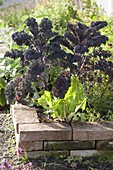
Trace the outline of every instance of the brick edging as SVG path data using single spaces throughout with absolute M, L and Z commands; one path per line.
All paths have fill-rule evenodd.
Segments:
M 12 105 L 10 111 L 12 115 L 14 127 L 15 129 L 16 142 L 17 148 L 21 147 L 26 150 L 27 154 L 28 152 L 28 157 L 38 157 L 38 156 L 52 153 L 56 152 L 64 154 L 71 155 L 79 153 L 90 153 L 97 153 L 101 151 L 113 151 L 113 147 L 112 143 L 113 137 L 113 122 L 103 122 L 105 123 L 99 122 L 101 123 L 93 122 L 89 122 L 81 123 L 83 122 L 76 123 L 72 123 L 71 126 L 69 124 L 56 122 L 58 123 L 39 123 L 39 121 L 37 117 L 36 109 L 27 107 L 20 104 L 15 104 L 17 105 Z

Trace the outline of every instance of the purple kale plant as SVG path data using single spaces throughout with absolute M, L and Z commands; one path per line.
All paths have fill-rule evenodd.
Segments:
M 70 23 L 67 24 L 67 29 L 64 34 L 65 35 L 60 35 L 59 33 L 52 30 L 52 22 L 47 18 L 43 18 L 39 24 L 35 18 L 27 18 L 25 29 L 19 32 L 15 32 L 12 36 L 13 41 L 19 46 L 18 50 L 11 49 L 13 50 L 5 52 L 5 57 L 9 57 L 15 59 L 20 57 L 20 64 L 24 72 L 20 76 L 13 79 L 7 84 L 5 93 L 8 102 L 13 103 L 17 101 L 23 104 L 29 104 L 29 101 L 36 97 L 35 92 L 40 96 L 42 95 L 44 90 L 50 91 L 52 95 L 58 98 L 64 98 L 65 94 L 70 86 L 71 78 L 72 73 L 77 76 L 84 86 L 88 97 L 90 97 L 92 93 L 90 92 L 95 85 L 100 86 L 107 79 L 107 84 L 104 83 L 106 86 L 113 81 L 113 64 L 110 59 L 112 55 L 109 51 L 104 50 L 101 45 L 105 45 L 108 40 L 108 36 L 102 35 L 100 30 L 108 25 L 106 21 L 99 21 L 93 22 L 88 26 L 83 23 L 78 23 L 74 24 Z M 91 108 L 95 106 L 90 103 L 90 99 L 88 104 L 91 104 Z M 22 50 L 22 45 L 24 47 Z
M 39 25 L 36 21 L 36 19 L 32 18 L 28 18 L 26 21 L 26 27 L 29 31 L 29 33 L 24 32 L 26 31 L 15 32 L 12 36 L 13 41 L 20 47 L 18 50 L 7 51 L 5 54 L 5 57 L 9 57 L 14 59 L 19 58 L 20 58 L 20 63 L 23 70 L 24 70 L 22 75 L 18 77 L 15 78 L 8 83 L 6 89 L 6 97 L 8 102 L 11 103 L 17 101 L 23 104 L 27 104 L 28 101 L 27 98 L 31 99 L 32 98 L 33 98 L 34 93 L 37 92 L 43 91 L 43 89 L 48 90 L 52 92 L 52 90 L 54 91 L 53 85 L 58 75 L 60 76 L 61 72 L 63 73 L 67 67 L 66 64 L 66 60 L 65 60 L 68 56 L 69 54 L 64 51 L 61 46 L 57 40 L 59 38 L 59 34 L 57 32 L 53 32 L 52 29 L 52 25 L 51 21 L 47 18 L 43 18 Z M 67 91 L 70 80 L 69 76 L 65 77 L 63 78 L 66 79 L 65 83 L 63 84 L 67 83 L 65 87 L 64 91 L 61 96 L 64 96 L 65 92 L 66 91 Z M 22 51 L 20 48 L 23 46 L 26 46 L 26 49 Z

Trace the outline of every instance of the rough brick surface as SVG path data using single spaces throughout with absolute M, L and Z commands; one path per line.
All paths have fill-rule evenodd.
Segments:
M 24 105 L 23 105 L 19 103 L 14 105 L 11 105 L 10 109 L 11 108 L 12 109 L 13 108 L 15 110 L 22 110 L 20 111 L 25 110 L 37 110 L 35 108 Z
M 44 141 L 44 150 L 66 150 L 64 149 L 69 150 L 74 150 L 81 149 L 79 150 L 86 149 L 95 149 L 95 141 Z
M 113 150 L 113 141 L 109 140 L 104 141 L 106 140 L 102 141 L 96 141 L 96 149 L 101 150 Z
M 113 147 L 112 143 L 113 139 L 113 122 L 93 123 L 72 123 L 72 127 L 68 124 L 62 123 L 39 123 L 39 121 L 37 118 L 37 114 L 36 109 L 21 105 L 22 104 L 19 104 L 11 106 L 11 114 L 12 114 L 15 131 L 16 139 L 16 146 L 26 150 L 28 158 L 38 158 L 38 157 L 43 155 L 58 154 L 64 154 L 69 156 L 69 154 L 72 156 L 76 155 L 83 156 L 91 156 L 94 154 L 109 152 L 113 152 Z M 111 142 L 111 146 L 110 144 L 109 142 Z
M 109 151 L 99 150 L 72 150 L 74 151 L 70 151 L 70 156 L 77 156 L 84 157 L 89 156 L 87 157 L 95 155 L 104 154 L 113 153 L 113 151 Z
M 72 138 L 72 133 L 71 128 L 68 124 L 60 123 L 38 123 L 36 124 L 20 124 L 19 127 L 19 131 L 20 139 L 18 140 L 23 141 L 33 141 L 42 140 L 40 141 L 45 140 L 71 140 Z
M 70 156 L 80 156 L 81 157 L 92 156 L 98 153 L 98 151 L 96 150 L 71 150 L 70 152 Z
M 93 122 L 89 123 L 74 123 L 72 124 L 73 132 L 73 140 L 81 140 L 79 141 L 86 140 L 109 140 L 111 139 L 112 141 L 113 137 L 113 125 L 112 121 L 111 123 L 100 123 Z
M 29 141 L 25 142 L 24 140 L 24 142 L 18 141 L 17 143 L 18 149 L 20 147 L 24 149 L 28 152 L 29 151 L 34 151 L 43 150 L 43 141 Z
M 20 104 L 16 105 L 12 105 L 10 111 L 12 115 L 14 125 L 15 129 L 15 132 L 18 133 L 19 133 L 18 130 L 18 125 L 20 124 L 24 124 L 28 123 L 26 124 L 33 123 L 38 123 L 39 121 L 37 117 L 37 114 L 36 109 L 28 107 L 29 106 L 24 106 Z
M 30 158 L 34 158 L 34 159 L 39 157 L 42 156 L 51 156 L 55 155 L 56 157 L 62 155 L 63 156 L 67 156 L 67 158 L 70 154 L 69 151 L 30 151 L 32 152 L 27 152 L 27 157 Z

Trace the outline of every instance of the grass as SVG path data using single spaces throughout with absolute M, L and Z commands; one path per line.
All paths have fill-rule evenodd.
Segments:
M 29 6 L 26 7 L 21 5 L 21 4 L 19 5 L 14 5 L 0 10 L 0 15 L 3 22 L 1 23 L 3 26 L 8 25 L 10 27 L 14 27 L 16 29 L 21 26 L 22 22 L 21 18 L 25 15 L 29 16 L 32 12 L 33 9 Z

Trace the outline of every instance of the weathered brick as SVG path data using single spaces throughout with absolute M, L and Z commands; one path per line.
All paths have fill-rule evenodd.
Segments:
M 35 151 L 27 152 L 27 157 L 30 158 L 35 159 L 41 156 L 57 156 L 55 157 L 60 156 L 62 156 L 60 155 L 65 156 L 66 156 L 66 157 L 70 155 L 69 151 L 65 151 L 67 150 L 63 151 Z
M 98 153 L 97 150 L 71 150 L 70 152 L 70 156 L 80 156 L 81 157 L 92 156 Z
M 113 124 L 111 121 L 111 124 L 109 123 L 110 124 L 106 123 L 98 123 L 94 122 L 88 123 L 89 122 L 85 123 L 86 122 L 82 123 L 72 123 L 73 133 L 73 140 L 81 140 L 79 141 L 88 140 L 112 140 L 113 138 Z
M 44 150 L 76 150 L 81 149 L 79 150 L 86 149 L 95 149 L 95 141 L 44 141 Z
M 17 103 L 13 105 L 11 105 L 10 109 L 19 110 L 36 110 L 36 108 L 27 106 L 25 105 L 19 104 L 21 103 Z
M 23 141 L 29 141 L 42 140 L 40 141 L 45 140 L 71 140 L 72 138 L 72 132 L 71 128 L 68 124 L 62 123 L 39 123 L 35 124 L 19 124 L 19 135 L 20 139 L 18 140 Z
M 113 151 L 105 150 L 107 151 L 101 150 L 72 150 L 74 151 L 70 151 L 70 156 L 77 156 L 84 157 L 88 157 L 101 154 L 106 154 L 113 153 Z
M 18 133 L 18 125 L 20 124 L 24 124 L 28 123 L 26 124 L 33 123 L 38 123 L 39 121 L 37 117 L 37 114 L 36 109 L 28 107 L 29 106 L 20 105 L 22 104 L 19 104 L 15 105 L 11 105 L 10 110 L 10 111 L 12 115 L 13 122 L 15 130 L 15 133 Z
M 41 141 L 20 141 L 19 138 L 20 140 L 20 135 L 16 133 L 15 138 L 16 136 L 16 148 L 17 148 L 21 147 L 23 150 L 28 151 L 33 151 L 37 150 L 35 151 L 39 150 L 43 150 L 44 149 L 43 146 L 44 144 L 43 143 L 45 142 Z
M 17 143 L 17 148 L 21 147 L 23 150 L 28 151 L 34 151 L 43 150 L 43 141 L 21 141 L 23 142 L 19 141 Z
M 96 141 L 96 149 L 101 150 L 113 150 L 113 141 L 109 140 L 104 140 L 102 141 Z M 112 143 L 112 144 L 111 145 L 111 143 Z

